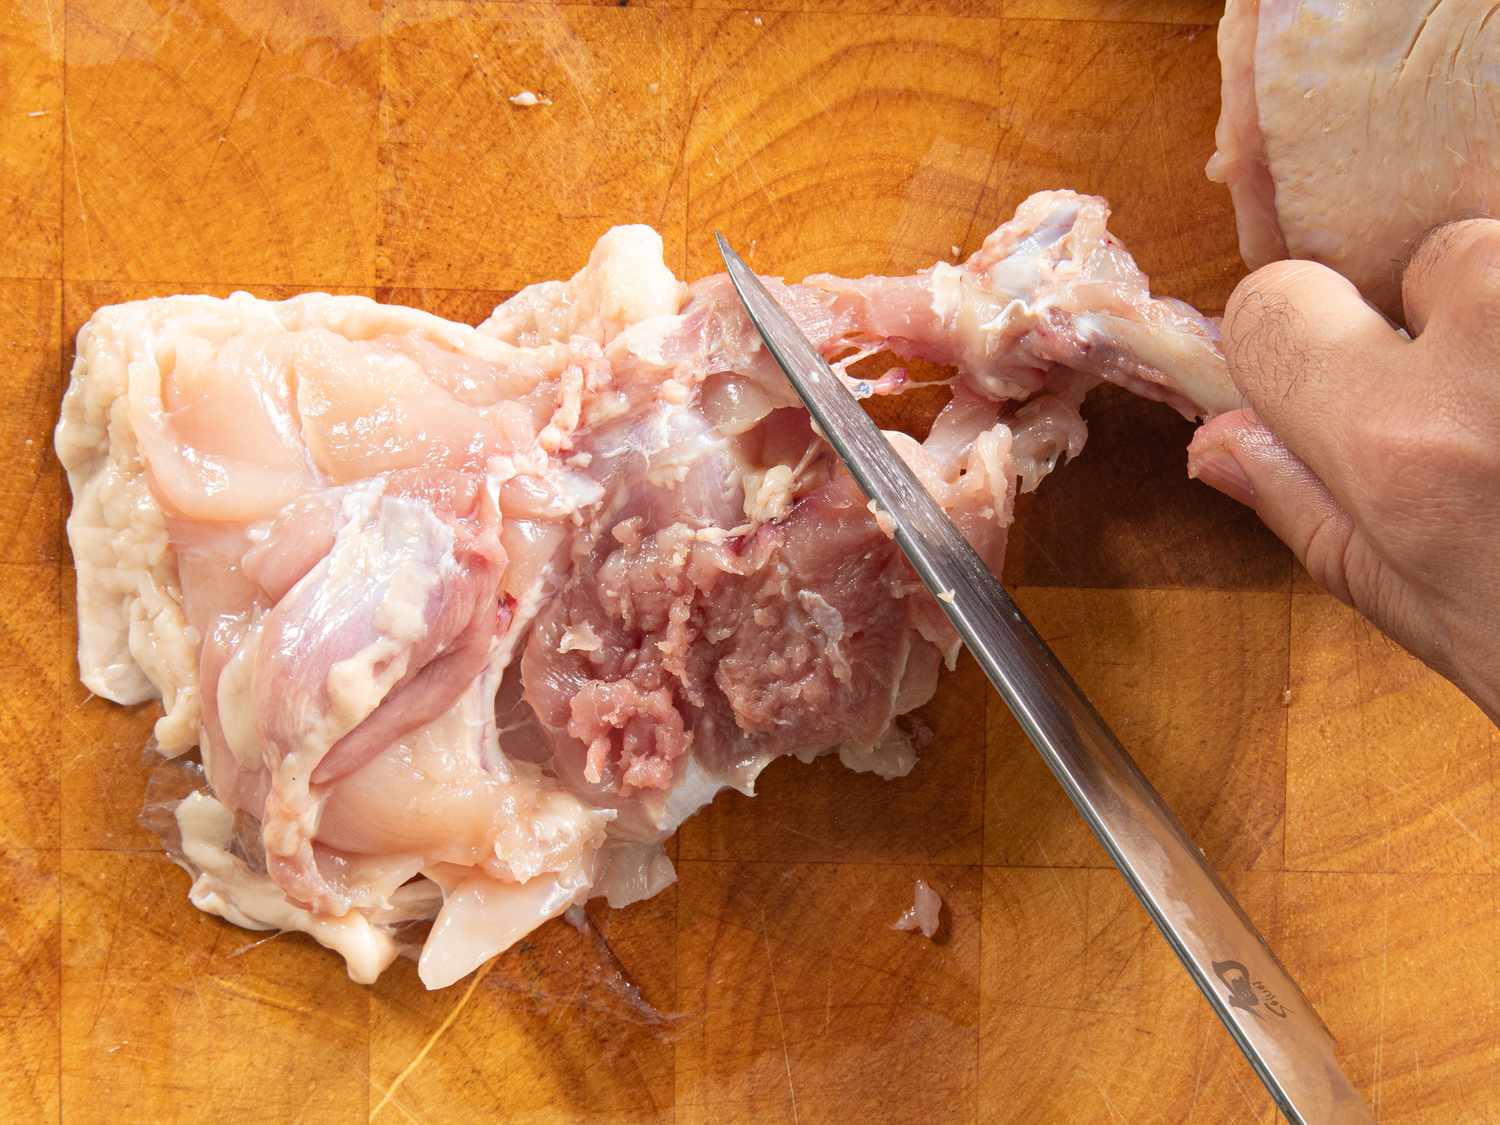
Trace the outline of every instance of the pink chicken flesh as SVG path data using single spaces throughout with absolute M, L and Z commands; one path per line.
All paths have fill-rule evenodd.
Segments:
M 837 753 L 850 767 L 896 777 L 912 767 L 916 750 L 893 720 L 927 701 L 959 643 L 765 354 L 723 276 L 684 286 L 666 268 L 655 232 L 631 226 L 607 232 L 575 278 L 528 287 L 476 328 L 360 298 L 311 294 L 282 302 L 181 296 L 100 309 L 83 329 L 56 439 L 75 497 L 68 529 L 78 569 L 81 673 L 92 691 L 123 703 L 163 700 L 155 739 L 167 756 L 198 749 L 208 786 L 175 806 L 193 903 L 244 926 L 300 930 L 344 955 L 353 978 L 370 982 L 403 950 L 414 952 L 427 987 L 449 985 L 547 919 L 594 895 L 620 906 L 655 893 L 674 878 L 661 843 L 723 787 L 751 792 L 757 774 L 777 756 Z M 1034 196 L 967 261 L 906 277 L 768 282 L 813 341 L 841 369 L 878 349 L 956 367 L 955 390 L 924 441 L 893 433 L 894 444 L 992 566 L 1000 566 L 1014 497 L 1082 447 L 1081 397 L 1104 378 L 1201 417 L 1232 406 L 1213 324 L 1180 303 L 1158 299 L 1107 226 L 1103 200 L 1055 191 Z M 858 395 L 900 391 L 906 377 L 896 368 L 873 380 L 846 375 Z
M 935 938 L 941 923 L 942 898 L 924 881 L 918 878 L 914 885 L 914 902 L 892 925 L 893 929 L 910 932 L 919 932 L 930 940 Z
M 1400 282 L 1403 263 L 1417 240 L 1433 226 L 1459 217 L 1492 213 L 1500 197 L 1500 32 L 1492 0 L 1444 0 L 1440 3 L 1404 3 L 1393 0 L 1229 0 L 1217 36 L 1223 72 L 1222 107 L 1209 177 L 1228 185 L 1233 196 L 1242 255 L 1251 269 L 1287 257 L 1315 259 L 1341 272 L 1390 315 L 1401 316 Z

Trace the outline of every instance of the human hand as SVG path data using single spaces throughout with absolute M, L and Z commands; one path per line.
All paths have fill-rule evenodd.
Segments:
M 1241 282 L 1230 299 L 1222 330 L 1229 371 L 1247 406 L 1215 418 L 1198 431 L 1189 450 L 1189 473 L 1251 507 L 1294 552 L 1313 579 L 1454 682 L 1500 722 L 1500 221 L 1479 219 L 1441 226 L 1423 241 L 1405 269 L 1402 296 L 1411 338 L 1404 337 L 1341 276 L 1313 262 L 1289 261 L 1266 266 Z

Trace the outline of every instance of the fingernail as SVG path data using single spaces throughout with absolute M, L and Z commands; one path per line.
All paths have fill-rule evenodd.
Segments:
M 1190 462 L 1188 474 L 1245 505 L 1253 507 L 1255 503 L 1255 489 L 1248 475 L 1231 453 L 1220 445 L 1198 453 Z

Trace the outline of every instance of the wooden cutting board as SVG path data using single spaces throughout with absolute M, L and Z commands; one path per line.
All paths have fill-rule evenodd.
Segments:
M 404 963 L 370 989 L 350 984 L 335 957 L 294 936 L 265 942 L 188 907 L 185 879 L 140 826 L 151 711 L 92 700 L 75 679 L 71 564 L 61 531 L 68 499 L 49 439 L 77 328 L 98 305 L 156 293 L 247 289 L 270 298 L 313 287 L 367 293 L 474 322 L 519 285 L 571 273 L 610 223 L 652 222 L 685 277 L 712 269 L 711 231 L 723 228 L 764 272 L 905 271 L 975 246 L 1030 190 L 1063 185 L 1109 195 L 1117 229 L 1162 290 L 1218 310 L 1240 273 L 1226 194 L 1202 178 L 1217 110 L 1216 5 L 1200 0 L 791 0 L 754 11 L 621 0 L 579 5 L 388 0 L 0 0 L 0 351 L 8 403 L 0 412 L 0 849 L 0 1118 L 10 1121 L 792 1121 L 1271 1121 L 1269 1101 L 968 662 L 925 712 L 939 737 L 911 777 L 895 783 L 787 761 L 766 773 L 758 800 L 722 799 L 680 834 L 677 887 L 627 911 L 594 915 L 605 943 L 665 1022 L 643 1020 L 592 946 L 562 925 L 548 927 L 469 982 L 429 995 Z M 1467 702 L 1309 584 L 1248 514 L 1183 478 L 1187 425 L 1164 410 L 1105 391 L 1092 402 L 1089 450 L 1021 507 L 1006 578 L 1302 981 L 1341 1043 L 1349 1071 L 1386 1121 L 1500 1122 L 1500 806 L 1496 733 Z M 920 876 L 943 892 L 949 920 L 938 944 L 888 930 Z M 519 110 L 506 99 L 526 88 L 551 103 Z M 917 425 L 931 396 L 889 415 Z

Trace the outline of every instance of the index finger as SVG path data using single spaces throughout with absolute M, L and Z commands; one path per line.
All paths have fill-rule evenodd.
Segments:
M 1401 348 L 1408 344 L 1379 312 L 1369 306 L 1351 283 L 1327 267 L 1304 261 L 1286 261 L 1264 267 L 1242 281 L 1230 298 L 1223 324 L 1223 338 L 1230 376 L 1255 413 L 1341 498 L 1358 487 L 1348 452 L 1357 437 L 1357 424 L 1382 392 Z

